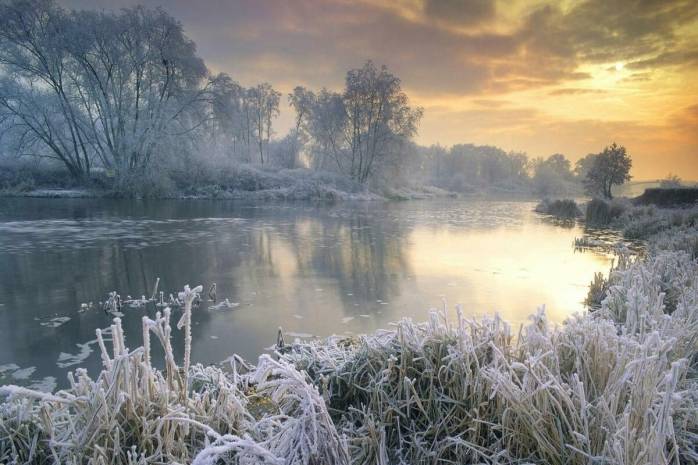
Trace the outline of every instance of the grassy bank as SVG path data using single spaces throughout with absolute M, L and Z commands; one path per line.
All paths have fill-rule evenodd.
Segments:
M 117 178 L 113 172 L 97 168 L 93 169 L 88 178 L 78 181 L 60 167 L 29 164 L 9 164 L 0 162 L 0 196 L 42 197 L 47 198 L 76 197 L 196 199 L 238 199 L 255 201 L 306 200 L 332 201 L 339 200 L 407 200 L 452 197 L 497 197 L 538 198 L 539 192 L 533 183 L 526 181 L 501 180 L 494 182 L 442 183 L 440 178 L 434 179 L 417 176 L 408 171 L 402 175 L 378 175 L 361 184 L 347 175 L 336 172 L 302 168 L 289 169 L 276 166 L 237 162 L 221 159 L 211 160 L 204 158 L 191 160 L 160 170 L 147 170 Z M 571 187 L 559 193 L 579 191 Z
M 616 199 L 609 201 L 594 199 L 585 205 L 585 222 L 587 226 L 596 227 L 612 228 L 621 231 L 626 239 L 639 239 L 643 240 L 652 239 L 656 241 L 658 235 L 674 228 L 678 231 L 698 227 L 698 207 L 668 208 L 660 208 L 653 205 L 638 205 L 627 199 Z
M 0 196 L 14 197 L 69 198 L 83 197 L 189 199 L 227 199 L 259 201 L 308 200 L 312 201 L 369 200 L 407 200 L 454 196 L 455 194 L 433 186 L 423 186 L 406 183 L 395 185 L 385 182 L 379 183 L 381 187 L 360 183 L 340 174 L 300 168 L 294 169 L 283 169 L 250 164 L 228 163 L 214 166 L 194 165 L 181 169 L 174 169 L 166 173 L 144 173 L 135 178 L 117 180 L 106 171 L 95 171 L 91 178 L 79 183 L 60 169 L 40 169 L 27 166 L 0 166 Z
M 129 350 L 118 318 L 107 332 L 98 332 L 104 369 L 95 380 L 81 369 L 70 375 L 70 389 L 49 394 L 12 386 L 0 387 L 0 463 L 100 463 L 289 464 L 439 463 L 558 464 L 698 464 L 698 262 L 693 252 L 698 232 L 690 211 L 684 211 L 679 225 L 660 219 L 677 212 L 659 214 L 644 260 L 623 256 L 606 281 L 598 310 L 571 318 L 559 328 L 548 323 L 543 308 L 534 313 L 525 328 L 513 328 L 498 318 L 449 320 L 445 311 L 432 313 L 428 322 L 399 321 L 393 328 L 365 336 L 286 344 L 279 340 L 274 356 L 263 355 L 254 367 L 233 356 L 229 368 L 190 366 L 189 316 L 197 289 L 185 289 L 174 306 L 143 320 L 143 347 Z M 185 332 L 185 359 L 175 361 L 170 340 L 175 312 L 180 318 L 176 327 Z M 159 364 L 152 361 L 156 354 L 165 354 Z M 628 227 L 635 223 L 634 216 L 626 216 Z

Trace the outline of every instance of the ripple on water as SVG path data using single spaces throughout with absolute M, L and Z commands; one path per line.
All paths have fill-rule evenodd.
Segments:
M 246 220 L 241 218 L 207 218 L 158 220 L 138 219 L 92 219 L 84 220 L 62 219 L 50 219 L 0 222 L 0 252 L 20 253 L 41 250 L 68 249 L 96 247 L 114 241 L 119 241 L 122 247 L 139 249 L 181 241 L 189 241 L 217 237 L 225 233 L 230 233 L 230 227 L 243 225 Z

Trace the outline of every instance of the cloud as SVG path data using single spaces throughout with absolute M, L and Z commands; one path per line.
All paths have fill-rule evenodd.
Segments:
M 478 106 L 489 108 L 500 108 L 506 106 L 511 103 L 506 101 L 501 100 L 487 99 L 475 99 L 471 102 Z
M 596 94 L 600 94 L 607 93 L 607 91 L 603 89 L 581 88 L 558 88 L 560 89 L 555 89 L 549 92 L 549 95 L 555 96 L 568 95 Z
M 688 116 L 696 123 L 698 123 L 698 103 L 697 103 L 690 106 L 686 107 L 685 111 Z
M 622 82 L 649 82 L 652 78 L 652 72 L 640 72 L 638 73 L 634 73 L 627 76 L 621 79 Z
M 447 16 L 461 25 L 475 26 L 496 17 L 493 3 L 480 0 L 463 2 L 430 0 L 416 16 L 404 15 L 385 5 L 366 1 L 324 0 L 298 0 L 290 3 L 267 0 L 197 1 L 171 0 L 166 5 L 168 11 L 183 22 L 186 31 L 197 43 L 199 50 L 211 67 L 218 71 L 226 71 L 244 83 L 267 81 L 286 87 L 298 84 L 334 87 L 340 85 L 347 69 L 359 66 L 367 59 L 386 64 L 412 89 L 425 95 L 444 94 L 459 95 L 509 91 L 575 78 L 574 62 L 567 60 L 523 57 L 519 35 L 485 28 L 457 29 L 442 26 Z M 62 0 L 64 4 L 80 8 L 114 8 L 142 2 L 151 7 L 158 6 L 162 0 L 122 0 L 118 3 L 105 0 Z
M 502 93 L 589 78 L 578 70 L 585 63 L 611 63 L 620 61 L 635 69 L 698 63 L 696 35 L 679 34 L 680 28 L 698 24 L 698 3 L 694 0 L 589 0 L 578 2 L 567 8 L 548 2 L 530 4 L 521 0 L 495 5 L 494 0 L 424 0 L 415 7 L 413 3 L 370 0 L 300 0 L 281 2 L 270 0 L 171 0 L 163 4 L 163 0 L 60 0 L 66 5 L 81 8 L 115 8 L 143 3 L 151 7 L 162 5 L 182 22 L 209 64 L 242 80 L 281 82 L 289 86 L 292 81 L 315 85 L 340 85 L 347 68 L 359 66 L 368 58 L 390 65 L 412 89 L 425 94 L 455 94 Z
M 683 40 L 679 32 L 680 28 L 693 24 L 698 18 L 698 3 L 693 0 L 649 0 L 645 1 L 621 0 L 610 2 L 606 0 L 588 0 L 577 3 L 567 11 L 553 4 L 545 5 L 531 12 L 521 30 L 521 39 L 534 51 L 555 56 L 600 63 L 631 60 L 668 55 L 678 57 L 688 50 L 695 50 L 696 39 Z
M 698 65 L 698 50 L 678 50 L 659 54 L 651 58 L 644 59 L 628 63 L 625 66 L 630 69 L 652 69 L 660 67 L 675 66 L 693 66 Z
M 492 0 L 425 0 L 423 7 L 424 14 L 428 17 L 456 25 L 472 25 L 491 20 L 495 17 L 495 2 Z
M 691 145 L 698 158 L 698 103 L 696 103 L 685 107 L 674 113 L 670 119 L 671 124 L 684 136 L 679 139 L 690 146 Z

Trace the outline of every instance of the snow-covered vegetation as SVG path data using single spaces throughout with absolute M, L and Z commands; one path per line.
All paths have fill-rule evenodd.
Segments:
M 293 169 L 266 167 L 250 164 L 224 163 L 202 163 L 190 170 L 173 171 L 172 177 L 173 185 L 168 196 L 196 198 L 213 198 L 269 200 L 368 200 L 381 198 L 378 194 L 372 192 L 363 185 L 337 173 L 317 171 L 304 168 Z
M 541 307 L 523 328 L 513 328 L 497 317 L 469 321 L 459 312 L 452 322 L 446 309 L 433 312 L 425 324 L 403 319 L 391 329 L 364 336 L 284 344 L 280 337 L 273 355 L 263 355 L 254 367 L 233 355 L 227 368 L 188 364 L 191 340 L 185 337 L 185 359 L 180 366 L 172 352 L 169 307 L 143 322 L 143 346 L 130 351 L 118 317 L 110 329 L 111 343 L 97 331 L 104 369 L 94 380 L 81 368 L 69 376 L 70 388 L 49 394 L 13 386 L 0 387 L 0 463 L 183 463 L 206 464 L 245 463 L 338 464 L 389 463 L 698 464 L 698 230 L 690 210 L 683 212 L 681 224 L 659 222 L 664 229 L 649 238 L 648 255 L 641 259 L 622 254 L 607 279 L 600 276 L 598 305 L 593 312 L 573 316 L 559 328 L 549 324 Z M 181 325 L 184 331 L 199 287 L 182 292 Z
M 563 220 L 572 220 L 584 215 L 575 201 L 570 199 L 552 200 L 545 199 L 534 208 L 536 212 L 550 215 Z
M 637 205 L 627 199 L 615 199 L 608 201 L 597 199 L 593 199 L 585 205 L 585 221 L 588 226 L 597 227 L 610 227 L 622 231 L 624 237 L 631 239 L 648 239 L 672 228 L 690 229 L 698 225 L 698 208 L 694 207 L 682 208 L 659 208 L 653 205 Z M 661 239 L 657 237 L 653 237 L 655 241 Z

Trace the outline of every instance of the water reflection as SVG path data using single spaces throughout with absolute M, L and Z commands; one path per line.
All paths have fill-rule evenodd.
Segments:
M 201 362 L 219 362 L 235 351 L 252 360 L 272 342 L 280 325 L 290 335 L 354 334 L 371 331 L 405 316 L 425 320 L 427 308 L 441 305 L 441 300 L 462 304 L 468 315 L 498 312 L 513 323 L 521 322 L 541 304 L 547 304 L 549 314 L 556 322 L 581 309 L 581 304 L 593 272 L 608 269 L 608 256 L 596 254 L 574 254 L 573 239 L 581 234 L 579 227 L 561 228 L 532 213 L 533 204 L 526 202 L 482 201 L 441 201 L 347 204 L 328 206 L 308 204 L 249 204 L 230 202 L 186 201 L 150 202 L 36 199 L 3 199 L 0 203 L 0 364 L 15 363 L 19 368 L 36 367 L 35 376 L 54 376 L 64 385 L 65 370 L 81 365 L 96 372 L 100 362 L 92 344 L 95 328 L 109 326 L 110 318 L 95 305 L 111 290 L 136 297 L 149 295 L 157 276 L 166 295 L 186 284 L 217 284 L 219 298 L 240 304 L 234 308 L 209 310 L 207 303 L 194 312 L 194 357 Z M 130 346 L 140 345 L 140 321 L 144 311 L 152 315 L 156 309 L 125 309 L 123 320 Z M 81 303 L 95 302 L 94 308 L 80 313 Z M 0 382 L 13 382 L 7 373 L 0 373 Z M 61 321 L 55 328 L 44 322 Z

